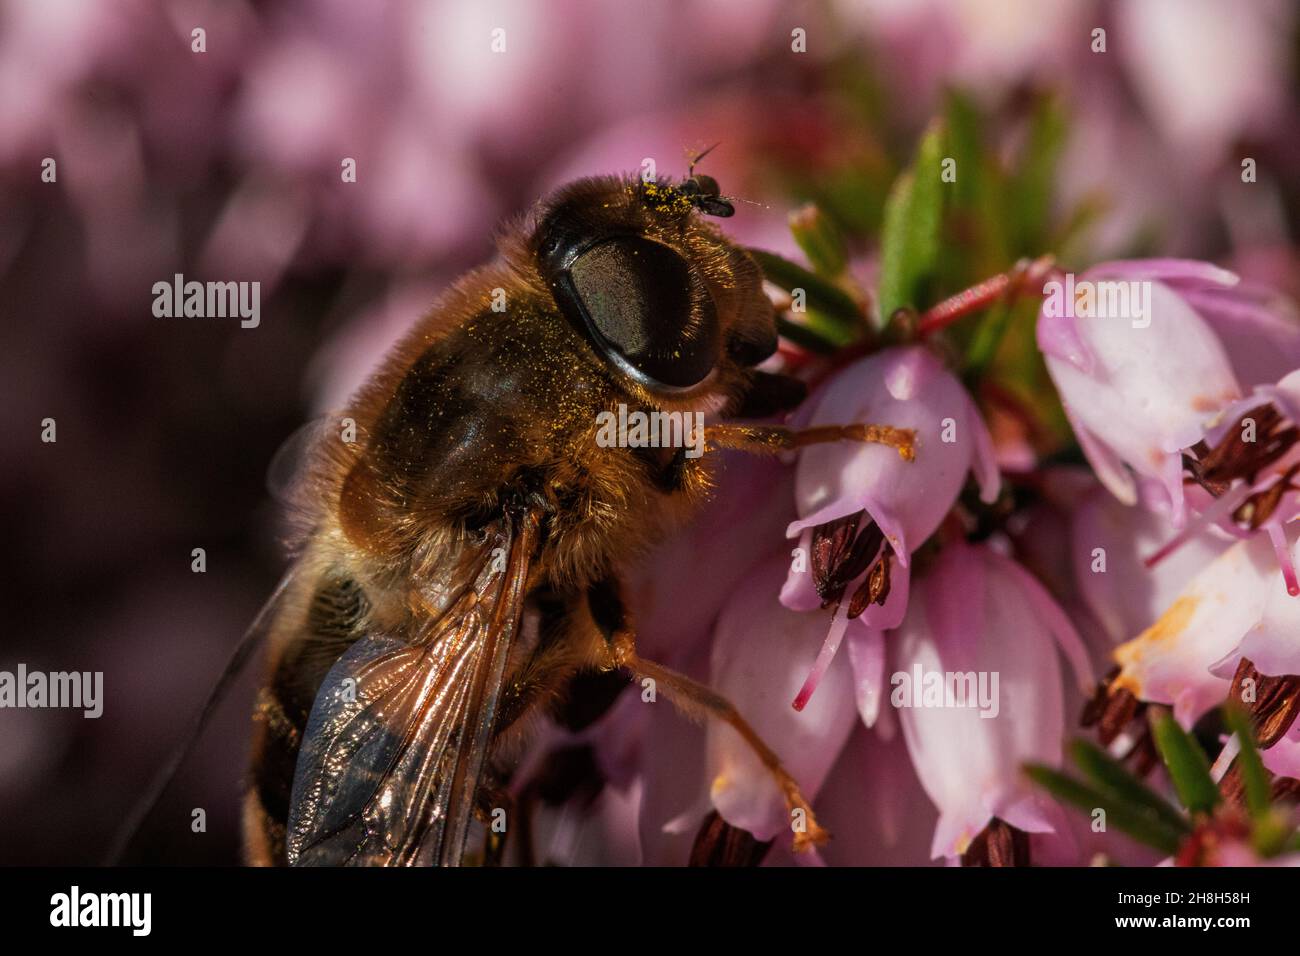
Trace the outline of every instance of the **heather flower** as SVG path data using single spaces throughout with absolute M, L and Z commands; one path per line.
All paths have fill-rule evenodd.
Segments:
M 1277 385 L 1257 385 L 1252 394 L 1224 408 L 1212 430 L 1185 460 L 1187 470 L 1198 486 L 1195 494 L 1204 502 L 1199 518 L 1202 523 L 1215 522 L 1221 529 L 1241 538 L 1263 529 L 1268 533 L 1292 596 L 1300 593 L 1300 585 L 1286 543 L 1283 527 L 1300 515 L 1300 497 L 1293 482 L 1300 469 L 1300 425 L 1300 371 L 1287 374 Z
M 1224 347 L 1238 381 L 1244 387 L 1274 384 L 1300 366 L 1300 315 L 1292 302 L 1272 288 L 1244 279 L 1228 286 L 1214 283 L 1185 285 L 1179 288 L 1180 295 L 1210 326 Z
M 1291 726 L 1289 733 L 1278 740 L 1270 747 L 1260 752 L 1261 761 L 1267 770 L 1278 776 L 1300 780 L 1300 721 Z
M 1116 24 L 1126 40 L 1117 46 L 1133 88 L 1166 140 L 1199 170 L 1208 168 L 1242 136 L 1266 135 L 1285 114 L 1289 106 L 1284 87 L 1272 79 L 1289 57 L 1285 39 L 1293 34 L 1294 8 L 1280 3 L 1253 3 L 1230 9 L 1216 3 L 1169 0 L 1123 0 L 1115 6 Z M 1211 59 L 1225 68 L 1207 71 L 1203 65 Z
M 1176 525 L 1183 524 L 1185 513 L 1182 473 L 1182 451 L 1203 439 L 1213 415 L 1242 394 L 1226 352 L 1210 326 L 1184 297 L 1186 291 L 1231 287 L 1237 277 L 1207 264 L 1172 260 L 1105 263 L 1081 274 L 1078 285 L 1117 281 L 1138 282 L 1151 295 L 1129 295 L 1124 315 L 1076 315 L 1076 304 L 1065 296 L 1048 296 L 1038 320 L 1037 339 L 1078 440 L 1102 483 L 1125 504 L 1137 503 L 1137 478 L 1150 480 L 1165 492 L 1164 504 Z
M 707 660 L 707 645 L 721 611 L 752 571 L 755 556 L 766 554 L 781 542 L 783 529 L 794 516 L 792 504 L 794 469 L 776 460 L 734 452 L 718 451 L 714 474 L 715 484 L 705 505 L 693 515 L 689 525 L 657 546 L 627 583 L 628 599 L 638 624 L 638 641 L 643 653 L 670 664 L 686 666 L 695 659 Z M 698 586 L 705 579 L 709 587 Z
M 1252 848 L 1248 842 L 1241 840 L 1235 840 L 1219 844 L 1216 848 L 1213 864 L 1222 867 L 1300 867 L 1300 853 L 1291 853 L 1269 858 L 1261 857 L 1257 851 Z
M 1095 483 L 1080 497 L 1070 519 L 1070 541 L 1074 589 L 1091 615 L 1100 625 L 1111 647 L 1144 631 L 1173 602 L 1190 580 L 1231 544 L 1207 530 L 1192 536 L 1168 557 L 1149 567 L 1145 561 L 1170 539 L 1168 521 L 1150 508 L 1124 505 Z
M 1260 620 L 1273 592 L 1290 601 L 1274 563 L 1269 542 L 1260 536 L 1234 544 L 1206 566 L 1186 586 L 1159 618 L 1138 636 L 1116 648 L 1114 656 L 1121 668 L 1112 686 L 1128 691 L 1139 700 L 1170 705 L 1178 722 L 1189 728 L 1201 715 L 1224 699 L 1240 650 L 1242 639 Z M 1210 672 L 1218 664 L 1218 674 Z
M 887 738 L 877 731 L 858 726 L 844 747 L 816 802 L 819 821 L 832 833 L 832 839 L 817 851 L 828 865 L 878 866 L 925 865 L 938 816 L 927 799 L 900 734 Z
M 808 426 L 868 422 L 912 430 L 914 458 L 909 460 L 887 445 L 838 443 L 809 447 L 801 453 L 796 471 L 795 496 L 799 519 L 790 523 L 786 534 L 799 537 L 799 547 L 781 592 L 781 604 L 794 610 L 834 607 L 831 630 L 816 667 L 795 704 L 805 703 L 847 630 L 854 629 L 862 641 L 866 632 L 890 629 L 900 623 L 907 606 L 911 554 L 935 531 L 954 504 L 969 472 L 975 473 L 984 502 L 995 500 L 999 481 L 991 441 L 977 409 L 962 385 L 927 348 L 913 346 L 887 349 L 843 369 L 809 403 L 799 422 Z
M 917 580 L 906 618 L 894 636 L 895 698 L 903 685 L 897 674 L 976 675 L 998 676 L 996 710 L 962 706 L 903 706 L 899 712 L 905 739 L 921 783 L 940 812 L 931 847 L 932 856 L 960 857 L 994 818 L 1025 833 L 1054 832 L 1060 819 L 1053 804 L 1030 786 L 1019 770 L 1025 761 L 1059 765 L 1065 724 L 1062 677 L 1057 658 L 1058 649 L 1066 654 L 1082 688 L 1092 682 L 1086 651 L 1073 627 L 1042 586 L 1016 563 L 985 546 L 946 544 L 931 567 Z
M 1262 605 L 1258 609 L 1258 615 L 1239 635 L 1239 641 L 1221 658 L 1211 663 L 1209 669 L 1212 674 L 1227 679 L 1232 678 L 1242 658 L 1246 658 L 1259 673 L 1271 676 L 1300 675 L 1300 599 L 1279 585 L 1276 571 L 1267 567 L 1262 581 L 1256 582 L 1249 590 L 1262 592 Z M 1294 564 L 1299 543 L 1293 530 L 1285 539 L 1289 563 Z M 1249 595 L 1240 592 L 1235 596 L 1243 605 L 1252 606 Z

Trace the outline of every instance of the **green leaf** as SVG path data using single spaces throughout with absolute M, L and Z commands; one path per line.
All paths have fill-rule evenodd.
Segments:
M 955 260 L 949 279 L 953 280 L 952 288 L 963 288 L 1009 267 L 1014 261 L 1007 248 L 1006 228 L 1010 217 L 1007 207 L 1004 178 L 996 158 L 984 143 L 984 130 L 992 124 L 971 99 L 962 93 L 952 91 L 948 94 L 945 112 L 948 152 L 957 162 L 957 181 L 952 184 L 951 203 L 945 210 L 945 219 L 956 220 L 946 224 L 946 228 L 960 236 L 962 241 L 951 245 Z
M 820 336 L 837 345 L 844 345 L 862 338 L 867 331 L 864 313 L 855 300 L 846 292 L 827 279 L 773 253 L 751 248 L 749 252 L 759 265 L 768 281 L 787 291 L 804 290 L 806 310 L 804 314 L 806 325 Z
M 835 343 L 824 338 L 807 326 L 792 322 L 783 316 L 778 316 L 776 320 L 777 330 L 779 335 L 808 350 L 820 354 L 830 355 L 837 351 L 839 346 Z
M 1067 140 L 1068 128 L 1065 112 L 1059 100 L 1045 96 L 1037 103 L 1029 124 L 1026 143 L 1018 165 L 1007 184 L 1010 202 L 1012 256 L 1037 256 L 1047 251 L 1044 245 L 1048 242 L 1058 162 Z
M 1269 809 L 1260 817 L 1252 821 L 1251 843 L 1258 854 L 1266 858 L 1275 856 L 1286 851 L 1288 841 L 1294 841 L 1297 835 L 1295 826 L 1287 813 L 1278 809 Z
M 1044 765 L 1028 764 L 1023 770 L 1030 779 L 1063 801 L 1072 804 L 1090 814 L 1097 808 L 1105 810 L 1107 822 L 1136 840 L 1171 855 L 1177 852 L 1181 841 L 1181 832 L 1109 794 L 1104 793 Z
M 1005 301 L 1000 301 L 991 306 L 978 325 L 970 345 L 966 352 L 965 365 L 968 374 L 972 380 L 977 380 L 991 362 L 1003 337 L 1010 325 L 1015 312 L 1014 305 Z
M 1087 740 L 1077 739 L 1070 744 L 1071 757 L 1087 777 L 1101 790 L 1118 800 L 1146 811 L 1165 825 L 1182 832 L 1191 832 L 1191 825 L 1180 812 L 1162 797 L 1129 772 L 1127 768 L 1103 749 Z
M 828 215 L 811 202 L 790 214 L 789 223 L 792 234 L 817 274 L 831 278 L 841 275 L 846 267 L 847 259 L 844 242 L 838 228 Z
M 1220 801 L 1220 794 L 1211 776 L 1208 759 L 1194 738 L 1185 732 L 1168 712 L 1153 713 L 1151 721 L 1154 742 L 1166 766 L 1183 806 L 1193 813 L 1209 813 Z
M 1247 808 L 1253 820 L 1260 821 L 1266 816 L 1271 806 L 1271 783 L 1259 755 L 1249 718 L 1240 707 L 1230 705 L 1224 708 L 1224 716 L 1229 729 L 1235 734 L 1241 746 L 1236 760 L 1242 779 Z
M 897 178 L 886 201 L 881 238 L 879 292 L 879 313 L 882 324 L 886 324 L 897 309 L 907 307 L 919 309 L 926 282 L 934 272 L 939 253 L 945 186 L 941 179 L 946 142 L 945 127 L 936 122 L 922 138 L 914 165 Z

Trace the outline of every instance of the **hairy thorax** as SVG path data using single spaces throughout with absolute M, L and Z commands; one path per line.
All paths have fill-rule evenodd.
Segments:
M 445 576 L 449 558 L 466 549 L 479 528 L 507 509 L 541 506 L 544 542 L 531 583 L 563 592 L 578 592 L 631 562 L 690 513 L 709 492 L 712 459 L 685 446 L 619 447 L 600 440 L 602 414 L 664 411 L 663 404 L 621 383 L 582 346 L 580 335 L 549 310 L 524 301 L 503 316 L 487 310 L 440 335 L 414 335 L 399 347 L 410 353 L 400 375 L 370 383 L 351 408 L 363 439 L 351 454 L 328 450 L 318 499 L 333 503 L 317 524 L 316 542 L 373 592 L 415 591 L 405 602 L 438 605 L 437 581 Z M 717 389 L 675 404 L 674 414 L 700 417 L 725 405 L 731 383 L 721 379 Z

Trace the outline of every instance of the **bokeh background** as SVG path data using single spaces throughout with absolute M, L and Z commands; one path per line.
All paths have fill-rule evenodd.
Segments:
M 1025 255 L 1054 252 L 1068 263 L 1155 252 L 1213 259 L 1296 296 L 1299 291 L 1300 125 L 1295 122 L 1300 21 L 1294 2 L 1261 0 L 912 0 L 685 0 L 678 2 L 420 0 L 211 0 L 3 0 L 0 14 L 0 516 L 6 550 L 0 668 L 104 671 L 105 712 L 97 721 L 69 711 L 0 710 L 0 863 L 92 863 L 179 735 L 284 565 L 266 470 L 276 450 L 303 420 L 338 404 L 448 280 L 491 255 L 492 230 L 552 186 L 580 174 L 631 170 L 652 157 L 661 172 L 684 173 L 688 153 L 719 143 L 702 167 L 742 202 L 726 228 L 742 241 L 796 257 L 787 215 L 814 200 L 849 237 L 855 278 L 870 286 L 883 198 L 933 116 L 976 141 L 998 202 L 970 219 L 971 281 Z M 131 857 L 145 862 L 237 863 L 238 805 L 256 668 L 251 669 L 223 706 Z M 155 319 L 151 286 L 179 271 L 188 278 L 261 281 L 261 326 L 243 330 L 236 319 Z M 1239 189 L 1244 158 L 1256 160 L 1255 189 Z M 190 832 L 192 807 L 207 810 L 207 833 Z M 57 419 L 57 444 L 39 441 L 44 418 Z M 206 548 L 207 572 L 191 573 L 191 549 Z M 356 159 L 357 182 L 341 181 L 342 159 Z M 43 159 L 56 160 L 57 181 L 42 182 Z M 505 52 L 491 50 L 495 28 L 504 29 Z M 1105 30 L 1106 52 L 1093 52 L 1095 29 Z M 794 30 L 805 31 L 806 52 L 792 50 Z M 194 28 L 204 30 L 205 52 L 192 50 Z

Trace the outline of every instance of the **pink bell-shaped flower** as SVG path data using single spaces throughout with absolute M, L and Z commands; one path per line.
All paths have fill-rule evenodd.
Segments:
M 983 545 L 947 544 L 916 584 L 907 615 L 891 642 L 896 670 L 891 679 L 890 701 L 899 711 L 904 737 L 922 785 L 941 813 L 932 841 L 932 856 L 958 857 L 994 817 L 1027 833 L 1053 832 L 1060 821 L 1059 809 L 1025 779 L 1020 767 L 1030 761 L 1059 766 L 1065 730 L 1062 677 L 1057 657 L 1058 649 L 1066 653 L 1082 689 L 1093 683 L 1087 652 L 1070 622 L 1038 581 L 1016 563 Z
M 1104 263 L 1083 273 L 1076 282 L 1070 275 L 1055 288 L 1049 282 L 1037 327 L 1038 343 L 1079 442 L 1102 483 L 1126 505 L 1138 502 L 1135 476 L 1155 482 L 1165 491 L 1169 513 L 1177 527 L 1185 521 L 1182 451 L 1202 440 L 1214 415 L 1242 393 L 1221 339 L 1186 297 L 1190 293 L 1233 287 L 1237 277 L 1209 264 L 1175 259 Z

